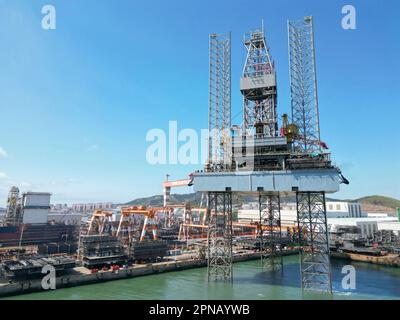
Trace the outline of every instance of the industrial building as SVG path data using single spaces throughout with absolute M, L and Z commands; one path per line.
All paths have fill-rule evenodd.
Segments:
M 72 204 L 72 206 L 71 206 L 73 211 L 79 213 L 93 212 L 95 210 L 109 210 L 113 208 L 115 208 L 115 206 L 113 203 L 109 202 L 103 202 L 99 203 L 90 203 L 76 204 Z
M 75 225 L 80 226 L 82 219 L 82 214 L 76 213 L 66 213 L 52 212 L 52 211 L 48 214 L 47 218 L 47 222 L 49 223 L 56 224 Z
M 327 218 L 348 218 L 367 217 L 367 213 L 362 212 L 361 204 L 357 203 L 348 202 L 340 201 L 326 201 L 326 212 Z M 238 210 L 238 219 L 241 221 L 252 221 L 254 222 L 259 220 L 259 212 L 258 203 L 247 203 L 242 206 L 242 208 Z M 293 223 L 297 222 L 297 212 L 296 203 L 283 203 L 281 206 L 281 221 L 289 223 Z
M 369 237 L 373 237 L 376 231 L 382 230 L 395 231 L 396 234 L 398 234 L 400 227 L 400 223 L 397 217 L 386 217 L 376 218 L 364 217 L 362 218 L 328 218 L 328 222 L 329 230 L 332 232 L 336 231 L 338 228 L 346 226 L 355 226 L 359 228 L 360 234 Z
M 81 216 L 71 214 L 68 216 L 51 213 L 50 208 L 50 204 L 51 194 L 46 192 L 25 192 L 20 195 L 18 187 L 13 186 L 10 190 L 7 202 L 6 214 L 0 228 L 0 246 L 12 246 L 37 245 L 47 243 L 57 243 L 74 242 L 79 232 Z

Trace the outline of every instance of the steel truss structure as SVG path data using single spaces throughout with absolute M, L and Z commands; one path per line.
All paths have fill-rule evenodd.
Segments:
M 243 131 L 256 127 L 256 132 L 260 135 L 264 135 L 268 137 L 275 137 L 277 134 L 277 119 L 276 114 L 277 100 L 276 79 L 274 63 L 271 58 L 264 34 L 264 30 L 258 30 L 245 35 L 244 45 L 247 51 L 247 55 L 241 83 L 241 91 L 243 95 Z
M 291 97 L 292 121 L 298 128 L 298 133 L 294 143 L 296 151 L 308 153 L 321 151 L 318 104 L 314 41 L 313 24 L 312 17 L 308 16 L 302 20 L 288 21 L 288 37 L 289 59 Z
M 332 294 L 330 262 L 327 224 L 326 215 L 325 192 L 296 192 L 297 206 L 298 228 L 300 232 L 299 243 L 302 247 L 300 254 L 300 268 L 302 289 L 307 290 L 324 291 Z
M 230 147 L 229 143 L 231 122 L 231 33 L 226 34 L 211 34 L 209 37 L 209 128 L 209 140 L 208 163 L 211 167 L 220 167 L 231 162 Z
M 182 226 L 182 233 L 183 233 L 182 237 L 187 243 L 189 239 L 190 228 L 189 226 L 193 223 L 192 218 L 192 216 L 191 205 L 188 203 L 185 204 L 184 213 L 184 223 Z
M 232 225 L 232 191 L 228 191 L 224 192 L 208 192 L 209 224 L 207 236 L 208 262 L 208 281 L 215 281 L 222 280 L 228 282 L 232 282 L 233 278 L 232 261 L 233 263 L 232 242 L 232 236 L 233 232 Z
M 22 224 L 22 206 L 21 199 L 19 194 L 19 190 L 17 187 L 13 186 L 10 190 L 8 196 L 7 202 L 6 215 L 5 219 L 6 225 L 13 226 L 18 226 L 21 222 Z
M 261 262 L 263 267 L 274 270 L 282 269 L 283 264 L 281 243 L 282 241 L 280 207 L 280 198 L 279 193 L 273 193 L 259 192 L 259 206 L 260 220 L 259 224 L 260 228 L 260 240 Z

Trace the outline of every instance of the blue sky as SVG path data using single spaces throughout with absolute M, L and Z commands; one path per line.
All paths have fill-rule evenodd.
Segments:
M 53 202 L 127 201 L 133 198 L 161 193 L 161 183 L 168 172 L 172 179 L 185 178 L 189 172 L 202 167 L 191 165 L 149 165 L 146 160 L 146 133 L 153 128 L 167 129 L 169 120 L 178 120 L 178 129 L 191 128 L 198 130 L 207 127 L 208 97 L 208 34 L 232 31 L 232 114 L 237 115 L 242 108 L 239 81 L 245 57 L 242 41 L 243 33 L 259 26 L 263 17 L 268 41 L 278 72 L 278 114 L 290 111 L 286 20 L 310 15 L 314 16 L 321 131 L 321 137 L 330 146 L 334 162 L 339 165 L 351 183 L 334 196 L 341 198 L 351 198 L 373 194 L 381 194 L 400 198 L 400 159 L 398 125 L 400 115 L 398 41 L 400 2 L 395 0 L 329 1 L 307 0 L 285 1 L 250 0 L 222 1 L 194 1 L 182 0 L 156 1 L 0 0 L 0 206 L 5 206 L 6 193 L 13 183 L 23 189 L 53 192 Z M 57 15 L 57 30 L 46 31 L 41 28 L 41 7 L 46 4 L 55 5 Z M 348 3 L 354 5 L 357 11 L 357 30 L 341 29 L 341 8 Z M 232 121 L 240 123 L 240 115 Z

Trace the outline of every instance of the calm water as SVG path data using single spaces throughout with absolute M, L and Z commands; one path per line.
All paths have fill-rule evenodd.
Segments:
M 30 294 L 8 298 L 9 299 L 120 299 L 252 299 L 331 299 L 323 294 L 308 295 L 303 297 L 299 285 L 299 268 L 297 256 L 285 257 L 283 272 L 262 271 L 259 260 L 234 264 L 234 285 L 221 283 L 207 283 L 207 268 L 200 268 L 140 277 L 84 286 Z M 347 260 L 333 260 L 332 265 L 332 271 L 334 295 L 332 299 L 400 299 L 400 268 L 392 268 L 363 263 L 351 263 L 356 269 L 356 290 L 344 291 L 341 287 L 342 274 L 341 269 L 344 264 L 350 264 Z

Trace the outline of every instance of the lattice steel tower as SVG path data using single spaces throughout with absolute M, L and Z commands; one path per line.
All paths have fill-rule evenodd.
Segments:
M 21 199 L 19 195 L 19 189 L 14 186 L 10 189 L 7 201 L 6 215 L 5 220 L 6 224 L 10 226 L 15 226 L 19 225 L 22 221 L 22 216 Z
M 314 290 L 319 291 L 332 292 L 330 263 L 330 259 L 327 224 L 326 221 L 326 215 L 325 192 L 299 192 L 296 194 L 297 200 L 298 226 L 301 231 L 299 241 L 303 248 L 300 252 L 300 262 L 301 282 L 303 290 Z
M 226 34 L 211 34 L 209 37 L 209 128 L 209 145 L 208 164 L 212 170 L 223 169 L 224 164 L 229 164 L 231 160 L 230 144 L 229 142 L 231 122 L 231 33 Z
M 280 197 L 279 193 L 267 192 L 263 192 L 263 190 L 259 190 L 259 215 L 260 219 L 259 223 L 260 231 L 260 242 L 261 260 L 262 266 L 268 269 L 277 270 L 283 268 L 282 245 L 282 233 L 281 226 L 280 203 Z
M 318 107 L 313 26 L 312 17 L 306 17 L 302 20 L 294 21 L 288 21 L 289 58 L 290 68 L 291 102 L 293 123 L 297 126 L 299 131 L 295 139 L 295 151 L 308 155 L 315 153 L 319 154 L 321 150 Z M 328 236 L 326 214 L 325 191 L 316 192 L 302 191 L 296 191 L 298 225 L 300 233 L 299 241 L 303 248 L 300 253 L 300 261 L 302 288 L 306 290 L 318 290 L 332 292 Z
M 244 118 L 243 125 L 243 130 L 255 128 L 257 134 L 269 137 L 275 137 L 277 134 L 277 121 L 276 112 L 277 100 L 276 77 L 274 63 L 271 58 L 264 34 L 263 27 L 262 30 L 256 30 L 245 35 L 244 44 L 247 50 L 247 55 L 242 77 L 240 83 L 240 89 L 243 96 L 243 114 Z
M 222 171 L 229 167 L 232 161 L 230 136 L 231 122 L 231 33 L 226 34 L 211 34 L 209 40 L 210 59 L 209 100 L 209 151 L 207 167 L 206 169 L 210 171 Z M 207 240 L 208 256 L 208 280 L 215 280 L 232 281 L 232 193 L 228 188 L 221 192 L 208 192 L 208 202 L 207 207 L 209 219 Z
M 292 121 L 297 127 L 299 131 L 294 141 L 295 150 L 306 153 L 321 151 L 320 140 L 319 116 L 318 107 L 317 86 L 316 73 L 313 22 L 312 17 L 308 16 L 301 20 L 292 21 L 288 21 L 288 36 L 289 58 L 290 76 L 291 98 Z
M 232 193 L 229 189 L 224 192 L 208 192 L 208 199 L 209 221 L 207 238 L 208 264 L 208 281 L 217 280 L 232 282 L 233 278 L 232 266 L 233 262 L 232 241 L 233 232 L 232 227 Z

